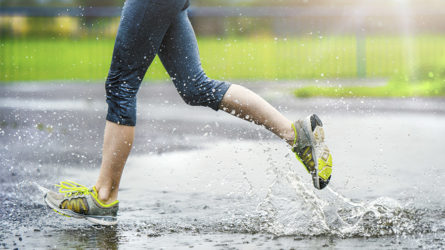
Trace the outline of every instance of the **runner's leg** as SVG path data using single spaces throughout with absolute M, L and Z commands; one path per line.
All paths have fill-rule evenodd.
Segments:
M 284 140 L 290 145 L 292 146 L 294 142 L 295 136 L 291 121 L 289 120 L 270 104 L 262 98 L 250 90 L 242 86 L 233 84 L 229 89 L 222 100 L 220 107 L 220 109 L 245 120 L 253 122 L 259 125 L 262 125 L 275 134 Z
M 264 126 L 269 130 L 292 145 L 295 137 L 291 122 L 272 106 L 261 97 L 244 87 L 237 85 L 209 79 L 204 72 L 201 65 L 196 37 L 185 10 L 178 15 L 178 20 L 173 23 L 169 28 L 164 38 L 159 52 L 159 56 L 164 66 L 171 77 L 179 93 L 186 103 L 192 105 L 207 106 L 216 110 L 220 109 L 241 118 Z
M 95 186 L 98 191 L 99 199 L 107 203 L 112 202 L 117 199 L 118 189 L 122 172 L 133 142 L 136 120 L 136 95 L 148 67 L 152 62 L 158 51 L 165 33 L 177 14 L 181 11 L 186 1 L 170 0 L 127 0 L 124 7 L 114 49 L 112 62 L 106 84 L 108 111 L 104 137 L 104 142 L 101 169 Z

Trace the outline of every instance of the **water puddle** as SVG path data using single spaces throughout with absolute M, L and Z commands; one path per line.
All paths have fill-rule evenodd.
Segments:
M 22 206 L 23 200 L 38 200 L 39 194 L 33 193 L 32 197 L 20 195 L 2 198 L 11 201 L 10 210 L 16 211 L 17 219 L 27 223 L 15 228 L 17 221 L 9 219 L 2 222 L 2 228 L 10 230 L 11 234 L 4 232 L 0 235 L 9 246 L 27 243 L 42 246 L 37 239 L 41 237 L 55 246 L 78 247 L 100 244 L 105 246 L 144 247 L 154 242 L 167 247 L 201 246 L 205 247 L 254 246 L 282 247 L 299 245 L 303 247 L 314 244 L 309 239 L 315 239 L 315 246 L 380 247 L 382 243 L 392 246 L 401 244 L 392 237 L 410 238 L 403 246 L 417 246 L 418 242 L 432 244 L 439 247 L 444 243 L 438 239 L 445 235 L 445 218 L 443 209 L 434 200 L 426 207 L 418 200 L 411 200 L 406 195 L 389 190 L 385 193 L 364 192 L 360 190 L 350 192 L 346 196 L 339 191 L 354 185 L 361 180 L 334 181 L 323 191 L 314 190 L 309 176 L 301 165 L 281 142 L 273 141 L 257 142 L 239 141 L 208 144 L 199 150 L 146 155 L 133 155 L 128 161 L 123 177 L 120 195 L 121 209 L 119 213 L 119 224 L 113 228 L 96 227 L 84 221 L 68 219 L 53 213 L 40 202 L 35 206 Z M 65 168 L 59 177 L 92 184 L 99 170 L 72 168 Z M 365 244 L 359 240 L 363 237 L 380 238 L 379 242 Z M 333 178 L 346 174 L 344 168 L 339 167 L 334 172 Z M 368 179 L 379 179 L 374 170 L 369 170 Z M 22 190 L 30 190 L 26 182 L 21 182 Z M 14 235 L 21 235 L 18 242 Z

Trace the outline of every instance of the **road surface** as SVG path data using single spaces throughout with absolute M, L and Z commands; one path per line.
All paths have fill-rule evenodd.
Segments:
M 445 151 L 445 100 L 412 98 L 396 99 L 327 99 L 323 98 L 297 99 L 290 95 L 290 89 L 299 83 L 268 83 L 254 82 L 245 85 L 261 95 L 293 120 L 316 112 L 324 121 L 327 140 L 334 157 L 334 170 L 330 188 L 318 192 L 313 188 L 308 175 L 284 143 L 263 128 L 209 108 L 185 106 L 171 84 L 154 83 L 142 86 L 138 98 L 138 122 L 134 147 L 125 169 L 120 192 L 119 224 L 114 227 L 98 227 L 85 221 L 66 218 L 47 209 L 34 182 L 50 188 L 61 180 L 70 179 L 89 186 L 94 185 L 100 163 L 105 111 L 104 85 L 92 83 L 28 83 L 0 86 L 0 248 L 196 248 L 200 249 L 317 248 L 325 247 L 336 248 L 445 248 L 445 172 L 442 157 Z

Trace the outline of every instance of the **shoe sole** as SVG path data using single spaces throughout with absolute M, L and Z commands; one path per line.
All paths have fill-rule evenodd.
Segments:
M 61 209 L 50 202 L 47 199 L 46 195 L 45 194 L 44 199 L 44 200 L 48 207 L 50 208 L 57 213 L 62 215 L 68 217 L 79 219 L 85 219 L 95 224 L 96 224 L 107 226 L 117 225 L 117 220 L 115 217 L 107 216 L 99 216 L 85 215 L 79 214 L 67 209 Z
M 310 172 L 312 177 L 314 186 L 318 189 L 321 189 L 320 184 L 318 172 L 319 172 L 318 165 L 318 157 L 316 153 L 316 148 L 322 147 L 327 148 L 324 142 L 324 134 L 323 125 L 319 117 L 315 114 L 307 117 L 302 127 L 305 134 L 310 140 L 312 151 L 312 155 L 314 158 L 314 164 L 315 162 L 314 171 Z

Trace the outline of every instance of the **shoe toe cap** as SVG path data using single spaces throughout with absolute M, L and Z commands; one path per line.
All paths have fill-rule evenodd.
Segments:
M 48 191 L 45 195 L 45 199 L 54 204 L 57 205 L 64 199 L 64 195 L 63 194 L 51 191 Z

